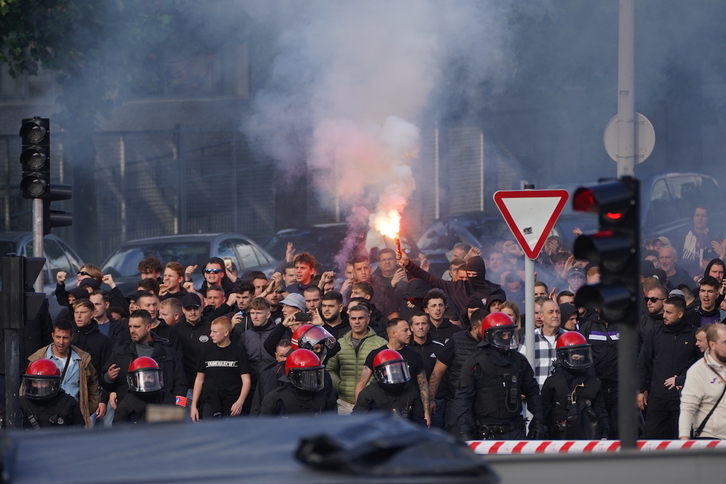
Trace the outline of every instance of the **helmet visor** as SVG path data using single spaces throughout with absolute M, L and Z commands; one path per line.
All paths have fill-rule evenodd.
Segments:
M 503 349 L 516 349 L 519 345 L 518 338 L 515 325 L 506 325 L 504 326 L 497 326 L 487 329 L 486 333 L 488 343 L 495 347 Z
M 408 382 L 411 378 L 408 366 L 404 360 L 400 360 L 396 361 L 392 361 L 376 367 L 373 371 L 373 373 L 377 381 L 382 384 L 395 384 Z
M 155 368 L 147 368 L 131 372 L 128 376 L 128 383 L 129 387 L 132 391 L 141 393 L 161 390 L 163 386 L 163 379 L 160 370 Z
M 56 376 L 24 375 L 22 383 L 23 391 L 23 395 L 31 399 L 44 399 L 54 397 L 59 391 L 61 383 L 60 377 Z
M 309 349 L 315 351 L 315 347 L 318 345 L 323 346 L 329 349 L 335 344 L 336 340 L 330 333 L 320 326 L 315 326 L 304 333 L 300 338 L 298 344 L 299 348 Z
M 581 346 L 574 346 L 561 348 L 557 350 L 557 357 L 560 363 L 565 367 L 571 369 L 586 369 L 590 367 L 592 363 L 591 349 L 589 345 L 583 345 Z
M 324 387 L 324 369 L 321 365 L 320 367 L 308 368 L 297 368 L 291 369 L 288 376 L 292 384 L 300 390 L 314 392 L 321 391 Z

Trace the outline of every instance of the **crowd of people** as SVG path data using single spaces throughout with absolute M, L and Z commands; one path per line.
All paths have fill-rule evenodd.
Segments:
M 147 256 L 138 266 L 140 278 L 136 292 L 122 295 L 111 276 L 88 263 L 77 273 L 74 288 L 67 287 L 67 274 L 58 272 L 55 295 L 63 310 L 41 334 L 39 348 L 33 348 L 23 380 L 21 402 L 25 428 L 66 425 L 104 426 L 144 422 L 148 404 L 184 406 L 190 421 L 249 416 L 389 411 L 426 426 L 438 427 L 464 439 L 617 439 L 619 401 L 632 397 L 641 410 L 643 439 L 723 438 L 726 412 L 717 408 L 726 387 L 726 285 L 723 243 L 709 239 L 705 210 L 699 207 L 682 242 L 655 235 L 647 239 L 642 250 L 641 278 L 644 302 L 638 333 L 637 396 L 618 395 L 618 322 L 603 321 L 596 310 L 575 307 L 576 290 L 598 281 L 598 268 L 576 258 L 558 237 L 549 237 L 536 263 L 535 321 L 524 321 L 523 253 L 513 239 L 485 241 L 481 249 L 457 243 L 449 253 L 450 267 L 442 274 L 432 273 L 425 255 L 411 261 L 406 252 L 383 249 L 374 254 L 375 271 L 368 254 L 352 257 L 342 275 L 319 267 L 313 253 L 298 253 L 290 243 L 285 259 L 269 278 L 262 271 L 239 275 L 231 262 L 212 257 L 202 269 L 205 281 L 197 288 L 191 278 L 198 268 Z M 534 324 L 534 341 L 524 341 L 524 324 Z M 523 355 L 528 344 L 535 345 L 533 365 Z

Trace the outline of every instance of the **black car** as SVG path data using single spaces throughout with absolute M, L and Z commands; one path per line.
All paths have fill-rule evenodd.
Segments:
M 79 256 L 62 240 L 51 233 L 43 238 L 43 250 L 46 261 L 43 273 L 44 292 L 48 297 L 51 315 L 56 316 L 61 309 L 57 303 L 54 294 L 56 283 L 56 274 L 60 271 L 65 271 L 68 275 L 69 280 L 73 280 L 83 263 Z M 0 254 L 5 255 L 11 253 L 27 257 L 34 257 L 33 242 L 33 234 L 29 232 L 1 232 L 0 237 Z M 0 273 L 2 269 L 0 264 Z
M 431 223 L 424 231 L 417 243 L 418 247 L 428 258 L 431 263 L 431 273 L 440 276 L 448 269 L 449 264 L 446 255 L 456 243 L 465 243 L 471 246 L 480 248 L 493 245 L 498 241 L 513 236 L 504 219 L 500 213 L 478 212 L 469 212 L 438 219 Z M 573 244 L 575 236 L 572 231 L 577 228 L 585 232 L 593 230 L 597 227 L 597 219 L 595 215 L 589 214 L 572 214 L 560 216 L 551 234 L 561 237 L 564 243 Z
M 259 270 L 270 276 L 278 261 L 260 246 L 246 236 L 233 233 L 222 233 L 218 234 L 192 234 L 156 237 L 129 241 L 121 245 L 104 263 L 101 269 L 104 274 L 111 274 L 120 290 L 125 294 L 133 292 L 140 277 L 137 264 L 146 257 L 154 256 L 164 264 L 174 260 L 186 267 L 193 264 L 198 266 L 193 276 L 195 286 L 199 288 L 203 279 L 202 272 L 208 259 L 214 257 L 231 260 L 237 268 L 240 277 L 254 270 Z
M 286 249 L 289 242 L 293 243 L 296 253 L 308 252 L 315 256 L 323 271 L 333 270 L 337 272 L 346 261 L 356 254 L 368 254 L 374 264 L 377 259 L 377 251 L 385 247 L 395 249 L 395 244 L 393 240 L 383 237 L 374 230 L 368 230 L 352 231 L 346 223 L 330 223 L 280 230 L 264 244 L 264 248 L 272 255 L 280 260 L 285 258 Z M 402 250 L 406 251 L 409 257 L 417 257 L 419 252 L 415 243 L 404 233 L 401 238 Z

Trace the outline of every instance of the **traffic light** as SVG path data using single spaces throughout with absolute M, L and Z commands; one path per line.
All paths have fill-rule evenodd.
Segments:
M 604 321 L 638 325 L 639 261 L 640 232 L 639 217 L 639 181 L 633 178 L 625 177 L 617 180 L 605 181 L 597 185 L 577 188 L 573 198 L 573 210 L 598 213 L 599 221 L 599 231 L 594 234 L 582 235 L 576 239 L 574 246 L 574 255 L 576 259 L 587 260 L 599 268 L 600 280 L 599 284 L 583 286 L 576 294 L 575 303 L 578 307 L 598 308 Z
M 20 186 L 22 195 L 25 199 L 43 199 L 43 235 L 48 235 L 52 228 L 72 225 L 72 213 L 51 209 L 51 203 L 55 201 L 68 200 L 72 198 L 72 186 L 51 184 L 50 168 L 51 164 L 50 147 L 50 122 L 48 118 L 33 117 L 22 120 L 20 134 L 22 141 L 22 151 L 20 159 L 23 172 Z
M 20 134 L 22 141 L 22 152 L 20 158 L 22 166 L 22 177 L 20 186 L 23 197 L 27 199 L 43 198 L 48 194 L 50 183 L 50 143 L 49 118 L 44 118 L 35 117 L 22 120 Z
M 26 321 L 34 319 L 39 311 L 46 296 L 42 293 L 33 292 L 32 287 L 44 267 L 45 258 L 31 258 L 20 256 L 10 255 L 2 258 L 2 310 L 4 328 L 11 328 L 18 329 L 23 327 Z
M 73 217 L 72 213 L 60 210 L 52 210 L 50 204 L 54 201 L 68 200 L 72 198 L 72 186 L 53 184 L 50 188 L 48 197 L 43 200 L 43 235 L 48 235 L 52 228 L 64 227 L 72 225 Z

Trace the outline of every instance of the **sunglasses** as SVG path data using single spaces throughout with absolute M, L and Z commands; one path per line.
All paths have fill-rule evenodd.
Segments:
M 665 300 L 665 298 L 649 297 L 644 297 L 644 301 L 647 303 L 649 301 L 652 303 L 656 303 L 656 302 L 661 300 Z
M 204 272 L 209 274 L 210 273 L 217 274 L 222 272 L 222 270 L 220 269 L 205 269 Z
M 91 275 L 88 272 L 84 271 L 80 271 L 79 270 L 78 275 L 87 276 Z

